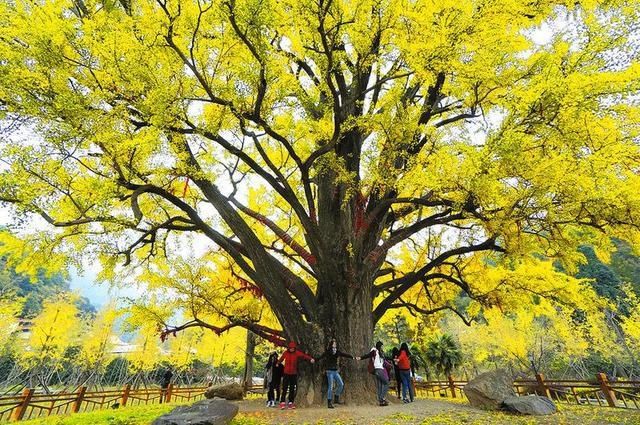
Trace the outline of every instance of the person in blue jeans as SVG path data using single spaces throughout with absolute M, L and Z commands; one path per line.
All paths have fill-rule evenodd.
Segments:
M 402 384 L 402 398 L 404 403 L 413 402 L 415 396 L 412 382 L 412 374 L 415 378 L 415 371 L 407 343 L 402 343 L 398 356 L 394 360 L 398 368 Z
M 352 355 L 342 352 L 337 349 L 337 343 L 335 339 L 332 339 L 325 351 L 317 360 L 326 359 L 325 364 L 325 368 L 328 382 L 327 399 L 327 404 L 328 408 L 334 408 L 334 404 L 341 404 L 340 397 L 344 388 L 344 383 L 339 373 L 338 358 L 341 357 L 353 359 Z M 336 384 L 335 395 L 334 394 L 334 383 Z
M 370 352 L 355 358 L 358 360 L 369 359 L 368 371 L 376 377 L 377 397 L 380 406 L 388 406 L 388 402 L 386 399 L 389 387 L 389 381 L 390 371 L 392 367 L 390 363 L 385 359 L 383 349 L 382 351 L 383 344 L 381 341 L 377 341 L 375 347 L 371 348 Z

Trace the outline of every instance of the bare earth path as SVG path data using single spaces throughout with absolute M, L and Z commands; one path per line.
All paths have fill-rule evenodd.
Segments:
M 240 412 L 233 424 L 241 425 L 274 424 L 331 424 L 340 425 L 363 424 L 389 425 L 402 424 L 440 424 L 444 425 L 463 424 L 477 425 L 492 424 L 538 424 L 561 425 L 640 424 L 640 411 L 635 411 L 597 407 L 559 405 L 560 412 L 554 415 L 545 417 L 530 417 L 509 415 L 503 413 L 487 412 L 473 408 L 463 401 L 455 402 L 450 400 L 422 399 L 410 404 L 393 403 L 388 407 L 368 406 L 341 406 L 334 409 L 323 407 L 302 408 L 291 410 L 268 409 L 264 407 L 264 402 L 259 400 L 248 400 L 239 403 Z

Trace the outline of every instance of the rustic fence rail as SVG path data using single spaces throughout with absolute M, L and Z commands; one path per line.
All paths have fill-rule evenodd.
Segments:
M 77 392 L 69 393 L 39 394 L 32 389 L 25 389 L 21 395 L 0 396 L 0 421 L 17 421 L 37 418 L 44 416 L 68 414 L 111 408 L 117 408 L 134 405 L 156 404 L 175 401 L 180 402 L 193 401 L 203 398 L 206 387 L 175 387 L 171 385 L 165 389 L 155 388 L 133 389 L 128 385 L 119 390 L 88 392 L 86 387 L 80 387 Z
M 575 380 L 559 380 L 547 379 L 541 374 L 536 375 L 536 380 L 515 380 L 514 389 L 518 395 L 535 394 L 548 397 L 555 401 L 559 402 L 582 405 L 603 406 L 633 409 L 640 409 L 640 381 L 620 381 L 610 382 L 604 373 L 598 373 L 593 381 Z M 465 397 L 463 389 L 467 382 L 449 377 L 449 380 L 415 382 L 415 388 L 418 396 L 446 397 L 461 398 Z
M 69 414 L 88 411 L 137 405 L 156 404 L 166 402 L 185 402 L 198 400 L 203 398 L 206 387 L 178 387 L 171 385 L 167 388 L 132 389 L 128 384 L 123 389 L 92 392 L 83 387 L 72 393 L 41 394 L 32 389 L 25 389 L 21 394 L 5 396 L 0 396 L 0 421 L 17 421 L 52 415 Z M 538 374 L 534 380 L 518 380 L 514 382 L 514 388 L 518 395 L 536 394 L 546 396 L 558 402 L 582 405 L 603 406 L 632 409 L 640 409 L 640 381 L 623 381 L 609 382 L 604 374 L 598 373 L 592 381 L 546 379 L 542 374 Z M 463 388 L 468 382 L 450 377 L 445 380 L 415 382 L 416 396 L 423 397 L 465 398 Z M 264 391 L 261 385 L 256 385 L 246 388 L 249 394 L 260 394 Z

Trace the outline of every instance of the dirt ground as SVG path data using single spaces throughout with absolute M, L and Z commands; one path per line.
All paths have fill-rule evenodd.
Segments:
M 509 425 L 513 424 L 584 425 L 617 424 L 640 424 L 640 411 L 633 411 L 600 407 L 576 406 L 560 405 L 558 413 L 550 416 L 540 417 L 517 416 L 498 412 L 488 412 L 473 408 L 464 401 L 429 399 L 420 399 L 411 404 L 393 403 L 383 408 L 376 405 L 354 406 L 342 405 L 334 409 L 323 407 L 300 408 L 282 411 L 277 408 L 266 408 L 262 400 L 248 400 L 239 403 L 240 411 L 233 424 L 238 425 L 279 424 L 333 424 L 337 425 L 366 424 L 384 425 L 407 424 L 468 424 L 477 425 L 492 424 Z

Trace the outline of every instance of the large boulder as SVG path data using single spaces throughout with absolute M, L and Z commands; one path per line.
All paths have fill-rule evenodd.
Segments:
M 514 380 L 510 372 L 506 370 L 501 369 L 484 373 L 469 381 L 464 387 L 464 392 L 471 405 L 479 408 L 496 410 L 501 408 L 503 402 L 506 398 L 517 396 L 513 387 Z
M 205 392 L 206 399 L 221 398 L 228 400 L 242 400 L 244 396 L 244 390 L 243 386 L 237 383 L 231 383 L 227 384 L 208 388 Z
M 557 409 L 553 401 L 546 397 L 534 395 L 529 395 L 525 396 L 521 396 L 509 397 L 502 402 L 505 409 L 511 412 L 529 415 L 547 415 L 555 413 Z
M 174 409 L 170 412 L 156 419 L 151 425 L 225 425 L 229 424 L 238 412 L 238 406 L 227 401 L 219 399 L 205 399 L 188 406 L 181 406 Z

